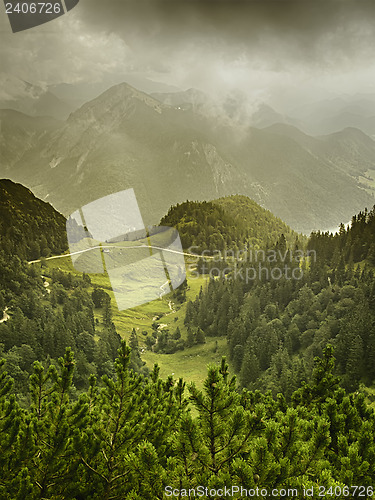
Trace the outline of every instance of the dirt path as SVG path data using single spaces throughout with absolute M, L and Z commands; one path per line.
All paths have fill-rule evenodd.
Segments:
M 3 323 L 7 321 L 7 320 L 11 317 L 7 314 L 8 308 L 7 306 L 3 312 L 3 316 L 1 320 L 0 319 L 0 323 Z
M 167 252 L 181 255 L 191 257 L 195 257 L 199 259 L 200 255 L 188 253 L 161 247 L 142 244 L 137 246 L 130 247 L 126 246 L 125 247 L 119 246 L 113 247 L 115 246 L 108 246 L 104 245 L 96 246 L 83 250 L 75 252 L 46 258 L 45 260 L 50 260 L 70 257 L 76 255 L 82 254 L 93 250 L 102 248 L 107 248 L 111 249 L 116 248 L 128 249 L 129 250 L 147 247 L 154 249 L 161 250 Z M 41 259 L 30 261 L 29 260 L 28 264 L 40 263 Z M 214 256 L 205 256 L 205 258 L 214 259 Z
M 174 303 L 170 300 L 169 299 L 168 305 L 171 312 L 166 315 L 168 315 L 176 313 L 176 311 L 173 306 L 174 306 Z
M 50 285 L 50 284 L 47 280 L 45 276 L 41 276 L 43 280 L 44 283 L 43 283 L 46 290 L 49 295 L 51 292 L 52 291 L 48 288 Z

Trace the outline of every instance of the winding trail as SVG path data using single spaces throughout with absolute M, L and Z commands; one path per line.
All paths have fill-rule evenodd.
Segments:
M 0 324 L 6 322 L 11 317 L 7 314 L 8 308 L 7 306 L 3 312 L 3 316 L 1 320 L 0 319 Z
M 167 314 L 176 313 L 176 311 L 173 307 L 173 303 L 170 299 L 168 303 L 169 310 L 170 308 L 171 313 L 169 313 Z
M 107 248 L 111 249 L 118 248 L 131 250 L 133 249 L 146 248 L 150 248 L 160 250 L 167 252 L 181 255 L 189 257 L 194 257 L 198 258 L 202 256 L 197 254 L 193 254 L 170 249 L 157 246 L 143 244 L 141 245 L 131 247 L 127 246 L 110 246 L 102 245 L 96 246 L 83 250 L 71 253 L 54 256 L 46 258 L 47 261 L 50 260 L 70 257 L 76 255 L 82 254 L 96 249 L 102 249 Z M 30 261 L 29 260 L 28 264 L 40 263 L 41 259 Z M 206 256 L 205 254 L 204 258 L 214 259 L 214 256 Z

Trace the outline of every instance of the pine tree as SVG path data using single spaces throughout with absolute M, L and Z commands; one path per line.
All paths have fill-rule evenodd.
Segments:
M 58 369 L 52 364 L 47 370 L 38 362 L 34 363 L 34 372 L 30 378 L 30 383 L 32 403 L 30 414 L 31 418 L 27 431 L 31 433 L 33 440 L 28 449 L 29 455 L 28 468 L 38 494 L 35 498 L 46 498 L 50 496 L 74 497 L 80 492 L 79 469 L 79 460 L 73 446 L 73 438 L 76 431 L 80 426 L 86 426 L 87 408 L 84 397 L 71 405 L 69 395 L 72 385 L 75 362 L 70 348 L 68 348 L 63 358 L 58 359 Z M 35 456 L 39 457 L 37 461 L 32 460 Z
M 138 339 L 137 334 L 135 328 L 133 328 L 130 336 L 130 340 L 129 345 L 131 350 L 137 351 L 139 348 Z
M 21 430 L 22 424 L 22 414 L 14 396 L 10 394 L 13 387 L 13 381 L 4 369 L 5 360 L 0 360 L 0 447 L 1 451 L 0 456 L 0 498 L 8 499 L 15 498 L 21 500 L 18 489 L 18 479 L 22 482 L 22 478 L 16 478 L 22 472 L 22 454 L 19 453 L 22 436 Z
M 358 385 L 362 374 L 364 361 L 364 351 L 362 338 L 357 334 L 353 339 L 351 343 L 348 347 L 347 357 L 346 372 L 344 379 L 344 385 L 348 391 L 353 391 L 358 388 Z
M 129 366 L 134 370 L 141 373 L 145 364 L 142 360 L 140 354 L 137 334 L 135 329 L 133 328 L 131 333 L 129 345 L 131 350 L 130 360 L 130 364 Z
M 109 300 L 105 300 L 104 304 L 103 317 L 103 321 L 104 325 L 108 328 L 111 328 L 112 324 L 112 316 L 111 301 L 109 297 Z
M 96 308 L 100 308 L 104 306 L 106 302 L 110 300 L 110 297 L 103 289 L 95 287 L 91 295 L 94 305 Z
M 228 479 L 228 472 L 237 455 L 248 450 L 248 437 L 253 429 L 251 414 L 238 405 L 240 397 L 235 388 L 235 378 L 228 379 L 228 367 L 224 358 L 220 368 L 214 366 L 209 367 L 208 376 L 204 384 L 204 391 L 198 390 L 193 383 L 189 388 L 192 402 L 199 414 L 199 420 L 194 420 L 189 413 L 184 415 L 181 424 L 181 429 L 176 441 L 176 465 L 175 476 L 176 483 L 186 488 L 192 487 L 203 484 L 213 487 L 222 487 Z
M 240 393 L 224 359 L 220 366 L 210 366 L 201 391 L 193 383 L 189 387 L 190 399 L 184 397 L 185 383 L 169 377 L 164 381 L 159 378 L 159 369 L 156 365 L 147 380 L 130 370 L 130 349 L 122 342 L 116 362 L 116 374 L 113 378 L 103 377 L 103 387 L 97 387 L 95 377 L 90 377 L 90 389 L 77 400 L 70 401 L 75 362 L 69 348 L 56 365 L 45 367 L 39 362 L 34 363 L 34 372 L 30 378 L 31 406 L 21 411 L 11 393 L 12 381 L 3 371 L 0 376 L 0 496 L 5 500 L 69 499 L 119 500 L 164 498 L 166 485 L 187 490 L 202 485 L 217 489 L 233 484 L 249 489 L 264 488 L 270 489 L 314 487 L 316 492 L 323 483 L 327 490 L 361 484 L 365 487 L 367 499 L 374 497 L 371 489 L 375 472 L 375 415 L 362 393 L 346 394 L 333 374 L 334 366 L 333 349 L 327 346 L 322 359 L 316 358 L 312 381 L 294 392 L 289 406 L 284 396 L 245 391 Z M 208 491 L 206 498 L 216 500 L 217 496 Z M 196 417 L 188 408 L 189 403 L 195 407 Z
M 198 344 L 204 344 L 206 341 L 205 335 L 202 329 L 198 327 L 198 328 L 195 335 L 195 342 Z
M 186 343 L 187 347 L 190 347 L 194 345 L 195 341 L 195 337 L 193 332 L 190 327 L 188 327 L 187 332 L 187 338 Z
M 153 467 L 157 456 L 164 457 L 172 452 L 168 444 L 181 407 L 174 404 L 176 392 L 183 390 L 182 383 L 174 390 L 173 381 L 163 384 L 158 378 L 157 366 L 146 383 L 142 377 L 129 370 L 130 350 L 123 341 L 120 347 L 116 364 L 116 379 L 103 378 L 104 388 L 98 393 L 98 404 L 101 411 L 93 411 L 91 424 L 82 434 L 77 444 L 77 449 L 85 469 L 86 498 L 94 500 L 104 500 L 128 498 L 138 498 L 131 495 L 131 492 L 137 493 L 142 498 L 153 498 L 154 490 L 160 487 L 160 466 L 156 471 Z M 180 402 L 184 405 L 180 394 Z
M 316 357 L 314 370 L 313 372 L 311 384 L 303 384 L 302 387 L 295 392 L 292 398 L 292 402 L 302 404 L 305 406 L 309 407 L 313 404 L 321 404 L 338 388 L 339 378 L 334 375 L 335 361 L 333 354 L 333 347 L 328 345 L 323 351 L 323 357 L 321 358 Z
M 234 348 L 232 362 L 233 360 L 233 365 L 235 372 L 239 372 L 241 368 L 244 355 L 244 347 L 241 345 L 237 344 Z
M 258 359 L 252 347 L 248 347 L 250 348 L 245 348 L 245 352 L 242 364 L 240 375 L 240 383 L 242 387 L 248 387 L 255 382 L 258 378 L 260 374 L 260 367 Z

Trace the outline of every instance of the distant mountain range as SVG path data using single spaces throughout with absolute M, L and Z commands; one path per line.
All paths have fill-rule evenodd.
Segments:
M 152 93 L 151 95 L 162 103 L 176 107 L 185 110 L 191 110 L 203 116 L 213 118 L 221 123 L 237 127 L 250 127 L 263 128 L 278 123 L 285 123 L 298 125 L 298 121 L 293 119 L 278 112 L 266 103 L 259 102 L 255 103 L 249 103 L 246 96 L 240 92 L 233 93 L 221 99 L 211 97 L 203 92 L 193 88 L 191 88 L 183 92 Z
M 158 91 L 169 92 L 178 90 L 177 88 L 153 81 L 141 76 L 133 75 L 123 75 L 123 79 L 119 76 L 116 81 L 109 79 L 101 82 L 79 83 L 65 83 L 49 85 L 49 86 L 31 83 L 9 74 L 0 72 L 0 110 L 11 109 L 24 113 L 31 116 L 49 116 L 59 120 L 64 120 L 68 118 L 69 114 L 88 101 L 96 97 L 115 84 L 125 81 L 143 91 L 148 92 L 154 92 Z
M 0 110 L 11 109 L 24 113 L 31 116 L 49 116 L 58 119 L 66 119 L 71 111 L 73 111 L 78 104 L 73 100 L 65 99 L 61 99 L 48 88 L 33 84 L 15 77 L 0 72 Z
M 276 110 L 272 104 L 256 100 L 255 102 L 242 92 L 234 92 L 223 98 L 215 99 L 196 89 L 190 89 L 184 92 L 168 92 L 151 94 L 156 98 L 166 104 L 191 109 L 202 114 L 209 115 L 239 124 L 261 128 L 267 127 L 279 123 L 292 125 L 313 136 L 328 135 L 342 130 L 346 128 L 356 128 L 375 139 L 375 94 L 371 94 L 348 96 L 309 102 L 302 106 L 294 107 L 290 105 L 285 110 Z
M 205 112 L 208 106 L 203 94 L 193 90 L 183 93 L 150 96 L 123 82 L 111 88 L 74 111 L 64 122 L 38 117 L 31 117 L 12 110 L 0 110 L 1 128 L 0 136 L 1 154 L 0 175 L 25 184 L 43 199 L 50 202 L 61 212 L 68 215 L 86 203 L 122 189 L 134 188 L 145 223 L 157 223 L 170 206 L 185 200 L 209 200 L 238 193 L 248 196 L 283 220 L 295 230 L 307 233 L 315 229 L 326 229 L 350 220 L 352 214 L 374 204 L 375 183 L 372 176 L 375 163 L 375 142 L 359 130 L 349 129 L 324 137 L 312 137 L 287 124 L 272 124 L 272 119 L 282 119 L 272 108 L 259 107 L 257 120 L 266 128 L 260 129 L 246 125 L 237 99 L 227 104 L 227 115 L 221 120 L 217 114 Z M 240 125 L 235 124 L 240 115 Z
M 333 133 L 349 127 L 357 128 L 373 138 L 375 138 L 375 94 L 370 94 L 360 95 L 346 96 L 338 98 L 322 100 L 300 108 L 295 110 L 292 114 L 306 133 L 314 135 L 320 135 Z

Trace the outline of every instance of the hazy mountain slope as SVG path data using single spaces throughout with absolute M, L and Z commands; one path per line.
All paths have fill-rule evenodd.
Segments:
M 350 219 L 351 215 L 350 207 L 356 206 L 359 211 L 366 204 L 372 206 L 373 198 L 360 188 L 357 181 L 333 162 L 329 162 L 304 145 L 299 143 L 295 139 L 261 130 L 251 129 L 250 133 L 241 140 L 230 159 L 236 164 L 241 162 L 246 174 L 251 174 L 252 180 L 259 188 L 258 197 L 250 196 L 256 201 L 270 210 L 296 230 L 308 232 L 314 228 L 330 228 L 329 221 L 337 220 L 346 221 Z
M 28 82 L 8 74 L 0 73 L 0 86 L 2 90 L 0 92 L 0 109 L 11 109 L 33 116 L 50 116 L 56 119 L 66 119 L 71 111 L 75 108 L 68 98 L 68 100 L 61 99 L 48 89 Z
M 304 131 L 313 135 L 331 134 L 351 127 L 357 128 L 366 134 L 371 136 L 375 136 L 375 94 L 362 95 L 346 96 L 333 99 L 327 99 L 301 107 L 295 111 L 295 115 Z
M 170 206 L 187 199 L 203 201 L 233 194 L 246 195 L 271 211 L 296 230 L 308 233 L 314 229 L 325 229 L 349 220 L 352 213 L 372 204 L 372 199 L 351 171 L 356 165 L 369 164 L 373 151 L 372 140 L 365 151 L 363 137 L 353 135 L 351 149 L 356 154 L 349 157 L 346 141 L 319 142 L 297 131 L 300 137 L 288 136 L 272 129 L 260 130 L 254 128 L 223 125 L 220 121 L 189 110 L 164 104 L 126 84 L 121 84 L 111 88 L 70 115 L 61 128 L 47 134 L 16 152 L 11 147 L 13 141 L 23 142 L 16 130 L 9 144 L 2 138 L 5 148 L 3 174 L 32 188 L 38 196 L 53 203 L 57 209 L 67 215 L 88 202 L 125 188 L 134 188 L 145 222 L 157 223 Z
M 344 128 L 353 127 L 357 128 L 361 130 L 372 137 L 375 137 L 375 116 L 366 116 L 348 111 L 344 111 L 329 118 L 322 123 L 318 123 L 316 127 L 316 131 L 320 131 L 317 133 L 331 133 L 334 131 L 338 131 Z
M 357 178 L 362 174 L 369 169 L 374 168 L 375 164 L 375 141 L 360 130 L 355 128 L 347 128 L 339 132 L 323 137 L 319 138 L 321 142 L 325 157 L 351 175 Z
M 224 124 L 230 124 L 233 126 L 264 128 L 277 123 L 288 123 L 296 125 L 297 121 L 278 112 L 266 103 L 251 102 L 246 95 L 239 92 L 231 94 L 216 100 L 212 97 L 197 89 L 192 88 L 185 91 L 178 92 L 154 93 L 151 95 L 163 103 L 186 110 L 188 109 L 207 117 L 214 118 Z
M 168 105 L 177 107 L 181 107 L 185 109 L 193 109 L 197 111 L 210 101 L 209 97 L 203 92 L 197 89 L 192 88 L 185 91 L 175 92 L 156 93 L 152 93 L 151 96 L 163 103 Z
M 375 164 L 375 141 L 358 129 L 352 128 L 347 128 L 341 131 L 329 135 L 313 137 L 305 134 L 296 128 L 288 125 L 280 124 L 276 124 L 266 130 L 292 139 L 323 161 L 340 168 L 344 172 L 357 179 L 367 171 L 374 168 Z
M 47 88 L 60 99 L 66 102 L 77 102 L 77 107 L 82 105 L 86 102 L 95 98 L 110 88 L 123 82 L 125 82 L 134 87 L 153 96 L 153 93 L 174 92 L 180 91 L 177 87 L 160 82 L 153 81 L 143 75 L 134 73 L 121 74 L 115 76 L 111 75 L 102 75 L 100 82 L 91 82 L 61 83 L 51 85 Z
M 62 129 L 50 136 L 48 145 L 40 150 L 36 149 L 25 157 L 13 171 L 13 177 L 34 188 L 37 195 L 52 201 L 57 208 L 67 213 L 98 197 L 104 196 L 118 190 L 134 187 L 146 221 L 155 222 L 166 212 L 170 205 L 191 196 L 197 199 L 213 198 L 230 192 L 235 193 L 243 177 L 237 168 L 229 164 L 219 153 L 201 131 L 204 125 L 200 118 L 191 113 L 185 113 L 165 105 L 123 83 L 112 88 L 71 115 Z
M 264 128 L 276 123 L 290 123 L 290 119 L 278 112 L 268 105 L 263 103 L 258 108 L 251 118 L 251 122 L 252 126 L 259 128 Z
M 0 109 L 0 160 L 1 176 L 7 175 L 11 176 L 11 171 L 14 164 L 23 157 L 26 152 L 33 149 L 41 147 L 44 143 L 47 133 L 59 128 L 62 123 L 50 117 L 32 117 L 11 109 Z

